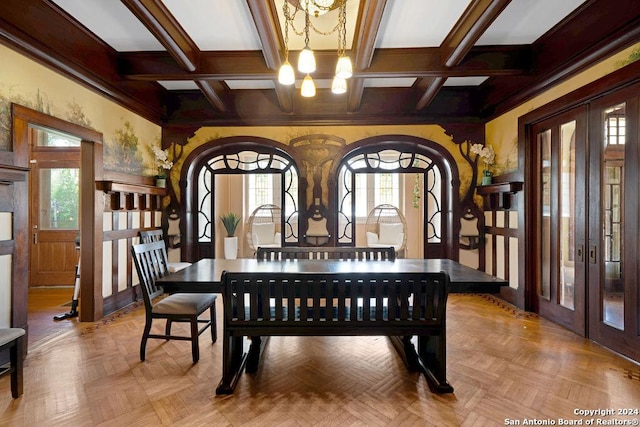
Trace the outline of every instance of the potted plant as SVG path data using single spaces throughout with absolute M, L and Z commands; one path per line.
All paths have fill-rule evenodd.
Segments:
M 492 183 L 492 173 L 489 169 L 493 163 L 495 159 L 495 152 L 491 146 L 484 146 L 481 144 L 473 144 L 471 147 L 471 152 L 475 153 L 478 157 L 482 159 L 484 166 L 482 178 L 481 183 L 483 185 L 488 185 Z
M 227 235 L 224 239 L 224 249 L 225 259 L 237 259 L 238 239 L 235 235 L 236 229 L 241 219 L 241 216 L 233 212 L 228 213 L 220 216 L 220 219 L 226 231 Z
M 168 150 L 162 150 L 154 146 L 152 148 L 155 158 L 155 164 L 158 170 L 158 174 L 155 176 L 156 182 L 156 186 L 163 188 L 166 188 L 167 171 L 171 169 L 173 165 L 173 162 L 168 160 Z

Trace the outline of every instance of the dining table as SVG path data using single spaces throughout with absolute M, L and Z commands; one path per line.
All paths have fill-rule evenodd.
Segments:
M 450 277 L 449 293 L 499 293 L 501 287 L 508 286 L 508 281 L 448 259 L 425 259 L 403 258 L 392 261 L 359 260 L 259 260 L 252 258 L 222 259 L 204 258 L 179 271 L 158 279 L 156 283 L 169 293 L 179 292 L 190 293 L 222 293 L 222 275 L 223 271 L 238 272 L 246 272 L 329 273 L 388 272 L 407 273 L 436 272 L 445 271 Z

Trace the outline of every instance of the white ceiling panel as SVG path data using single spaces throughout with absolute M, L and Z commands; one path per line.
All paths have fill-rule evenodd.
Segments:
M 200 50 L 261 50 L 260 40 L 249 10 L 246 1 L 234 0 L 162 0 L 165 5 L 194 41 Z
M 231 90 L 254 89 L 274 89 L 276 84 L 271 80 L 226 80 L 225 82 Z
M 158 83 L 164 87 L 169 90 L 199 90 L 198 86 L 196 85 L 195 81 L 189 80 L 182 80 L 178 81 L 159 81 Z
M 376 48 L 438 47 L 469 4 L 469 0 L 388 0 L 385 9 L 376 43 Z
M 312 50 L 337 50 L 338 46 L 338 36 L 337 32 L 332 32 L 338 23 L 339 11 L 337 8 L 317 17 L 310 16 L 311 27 L 309 37 L 309 45 Z M 302 11 L 298 10 L 289 3 L 289 13 L 294 16 L 293 25 L 293 30 L 289 27 L 289 50 L 294 51 L 302 50 L 305 46 L 304 35 L 304 29 L 305 15 Z M 346 49 L 350 49 L 353 41 L 360 0 L 348 0 L 346 6 Z M 285 18 L 284 20 L 283 5 L 285 0 L 273 0 L 277 10 L 281 29 L 284 38 Z
M 411 87 L 415 82 L 417 78 L 378 78 L 374 79 L 365 79 L 365 87 Z
M 530 44 L 534 42 L 541 36 L 582 4 L 585 0 L 512 0 L 506 8 L 479 39 L 476 45 L 489 45 Z
M 99 1 L 91 0 L 54 0 L 54 2 L 114 49 L 118 51 L 161 51 L 165 49 L 146 28 L 129 10 L 120 0 Z
M 484 82 L 488 77 L 478 76 L 472 77 L 448 77 L 445 83 L 444 86 L 478 86 Z

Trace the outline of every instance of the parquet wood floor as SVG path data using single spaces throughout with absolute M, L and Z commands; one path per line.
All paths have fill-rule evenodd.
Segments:
M 73 328 L 31 345 L 25 364 L 24 396 L 11 400 L 8 377 L 0 379 L 0 426 L 152 426 L 169 425 L 192 426 L 206 425 L 225 426 L 479 426 L 526 425 L 526 420 L 552 421 L 559 426 L 560 419 L 639 420 L 640 416 L 578 416 L 574 410 L 587 410 L 640 408 L 640 366 L 533 314 L 521 311 L 492 296 L 453 294 L 448 302 L 448 378 L 456 393 L 440 395 L 431 392 L 423 376 L 408 371 L 386 337 L 274 337 L 267 342 L 261 366 L 256 374 L 243 374 L 233 396 L 215 396 L 215 388 L 220 379 L 222 342 L 212 344 L 205 333 L 200 338 L 201 361 L 192 365 L 189 342 L 151 340 L 148 345 L 146 362 L 139 362 L 138 353 L 144 317 L 142 306 L 129 307 L 96 323 L 76 323 Z

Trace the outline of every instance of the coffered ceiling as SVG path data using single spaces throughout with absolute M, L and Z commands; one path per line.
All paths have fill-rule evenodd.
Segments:
M 618 0 L 614 9 L 607 0 L 346 0 L 346 49 L 355 66 L 345 94 L 335 95 L 329 90 L 337 57 L 338 35 L 330 32 L 338 22 L 338 9 L 311 19 L 310 46 L 316 53 L 318 68 L 312 75 L 319 89 L 315 98 L 301 98 L 298 87 L 303 76 L 297 72 L 295 88 L 278 84 L 277 75 L 285 53 L 283 0 L 4 0 L 0 6 L 0 40 L 158 123 L 176 126 L 259 124 L 306 124 L 468 122 L 483 121 L 527 99 L 589 65 L 640 40 L 640 1 Z M 289 37 L 290 61 L 295 65 L 298 51 L 304 47 L 304 13 L 297 11 Z M 293 13 L 298 0 L 287 0 Z

